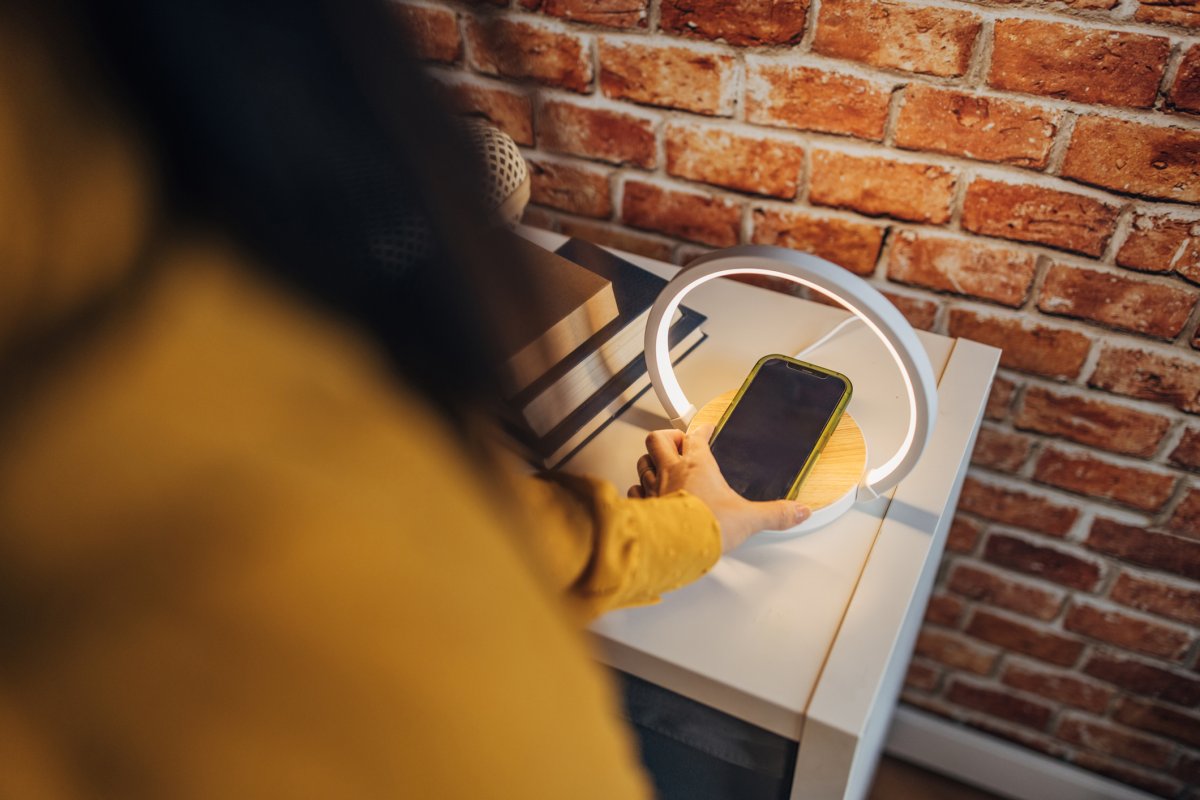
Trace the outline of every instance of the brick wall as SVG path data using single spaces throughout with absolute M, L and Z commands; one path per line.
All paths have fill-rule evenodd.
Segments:
M 916 326 L 1003 347 L 1003 360 L 904 695 L 904 701 L 1166 797 L 1200 797 L 1200 311 L 1200 3 L 1195 0 L 1069 0 L 1046 3 L 859 0 L 527 0 L 464 3 L 415 0 L 396 9 L 456 105 L 487 116 L 524 146 L 534 174 L 530 223 L 680 264 L 708 248 L 755 241 L 813 251 L 865 277 L 886 293 Z

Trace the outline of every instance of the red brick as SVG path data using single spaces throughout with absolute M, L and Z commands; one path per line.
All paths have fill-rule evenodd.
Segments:
M 1062 168 L 1063 176 L 1122 192 L 1190 203 L 1200 202 L 1200 131 L 1154 126 L 1101 116 L 1084 116 L 1077 120 Z
M 747 56 L 746 120 L 751 123 L 853 136 L 878 141 L 883 138 L 891 90 L 886 84 L 844 74 L 808 67 L 783 64 Z
M 1071 761 L 1080 768 L 1106 776 L 1120 782 L 1136 787 L 1165 798 L 1175 798 L 1182 787 L 1179 782 L 1163 776 L 1161 773 L 1146 771 L 1115 762 L 1109 757 L 1082 750 L 1072 757 Z
M 1082 195 L 1059 191 L 1029 184 L 1015 184 L 977 178 L 968 188 L 963 207 L 962 225 L 965 229 L 991 236 L 1043 244 L 1095 256 L 1102 254 L 1108 240 L 1114 232 L 1119 208 Z
M 472 67 L 484 73 L 515 78 L 528 78 L 543 84 L 563 87 L 578 92 L 590 91 L 593 75 L 589 41 L 582 36 L 551 30 L 534 24 L 497 17 L 484 19 L 467 18 L 466 36 L 469 47 L 468 60 Z
M 982 482 L 969 475 L 964 482 L 958 509 L 1003 523 L 1025 528 L 1054 536 L 1065 536 L 1079 514 L 1076 509 L 1058 505 L 1041 497 L 1001 486 Z
M 528 162 L 531 178 L 531 202 L 586 216 L 606 218 L 612 214 L 612 206 L 608 173 L 587 167 L 542 159 L 528 158 Z
M 924 617 L 925 621 L 931 623 L 948 627 L 956 627 L 961 618 L 964 608 L 963 602 L 958 598 L 948 594 L 934 593 L 929 600 Z
M 1031 583 L 1002 575 L 978 565 L 961 562 L 954 567 L 946 583 L 947 588 L 965 597 L 1046 621 L 1054 618 L 1062 606 L 1065 595 L 1063 590 L 1042 588 Z
M 1091 549 L 1149 567 L 1178 574 L 1194 580 L 1200 580 L 1200 543 L 1168 534 L 1155 532 L 1098 517 L 1093 523 L 1084 544 Z
M 998 651 L 994 648 L 982 647 L 961 636 L 943 631 L 926 628 L 920 632 L 915 648 L 915 653 L 954 669 L 985 675 L 990 672 L 998 657 Z
M 926 712 L 951 719 L 957 719 L 957 711 L 940 699 L 928 695 L 915 692 L 904 691 L 901 695 L 903 703 Z
M 1165 525 L 1171 531 L 1188 537 L 1200 539 L 1200 489 L 1194 488 L 1189 488 Z
M 652 184 L 630 180 L 625 183 L 621 213 L 622 220 L 625 224 L 719 247 L 728 247 L 738 242 L 742 207 L 727 200 L 708 195 L 664 189 Z
M 1051 630 L 1030 625 L 981 609 L 977 609 L 966 627 L 966 632 L 975 637 L 1013 651 L 1020 652 L 1046 662 L 1068 667 L 1074 664 L 1085 646 L 1081 641 Z
M 1057 111 L 1011 100 L 982 97 L 926 85 L 912 84 L 906 90 L 896 129 L 896 145 L 903 148 L 932 151 L 1041 169 L 1046 165 L 1052 141 L 1062 115 Z
M 1147 457 L 1155 453 L 1171 422 L 1166 418 L 1098 400 L 1053 392 L 1037 387 L 1030 387 L 1024 394 L 1023 401 L 1014 421 L 1017 428 L 1060 437 L 1076 442 L 1119 453 Z
M 681 46 L 648 44 L 605 37 L 600 40 L 600 86 L 606 96 L 649 105 L 687 110 L 709 115 L 728 115 L 732 113 L 736 65 L 732 56 Z
M 1194 470 L 1200 470 L 1200 428 L 1191 427 L 1186 429 L 1180 442 L 1170 454 L 1170 460 L 1176 464 Z
M 993 314 L 982 314 L 967 309 L 953 308 L 949 313 L 947 323 L 949 336 L 969 339 L 1002 348 L 1001 366 L 1054 378 L 1073 378 L 1078 376 L 1091 346 L 1090 338 L 1078 332 L 1034 322 L 1023 316 L 1004 317 Z
M 990 428 L 982 428 L 979 432 L 970 463 L 1004 472 L 1015 472 L 1023 465 L 1029 454 L 1032 443 L 1029 438 L 1021 435 Z
M 1153 105 L 1170 50 L 1170 39 L 1109 30 L 1091 29 L 1039 20 L 1003 19 L 996 22 L 988 84 L 999 89 L 1048 96 L 1092 104 L 1144 107 Z
M 1038 300 L 1038 307 L 1042 312 L 1099 322 L 1120 329 L 1165 339 L 1172 339 L 1180 333 L 1188 320 L 1197 298 L 1196 291 L 1180 286 L 1152 282 L 1119 274 L 1074 267 L 1056 262 L 1047 272 Z
M 986 427 L 979 431 L 975 447 L 971 457 L 972 464 L 1004 472 L 1015 472 L 1023 465 L 1029 454 L 1032 443 L 1028 437 L 1013 433 Z
M 1128 237 L 1116 255 L 1117 263 L 1130 268 L 1148 272 L 1167 273 L 1174 272 L 1195 283 L 1200 283 L 1200 220 L 1182 220 L 1150 215 L 1136 215 Z
M 1060 721 L 1056 732 L 1058 737 L 1072 743 L 1145 766 L 1156 769 L 1166 767 L 1173 750 L 1171 745 L 1160 739 L 1154 739 L 1125 731 L 1105 723 L 1076 715 L 1067 715 Z
M 803 35 L 809 4 L 808 0 L 664 0 L 660 12 L 660 26 L 662 30 L 686 36 L 716 40 L 720 39 L 737 46 L 786 45 L 798 44 Z
M 1013 397 L 1016 390 L 1016 384 L 1002 376 L 997 376 L 993 382 L 984 413 L 986 419 L 1000 421 L 1007 418 L 1011 409 Z
M 648 0 L 520 0 L 520 5 L 526 9 L 539 10 L 545 14 L 578 22 L 621 28 L 646 27 L 648 16 Z
M 1006 534 L 992 533 L 986 541 L 983 557 L 987 561 L 1011 569 L 1029 574 L 1072 588 L 1083 590 L 1091 590 L 1098 584 L 1102 574 L 1099 564 L 1056 548 L 1035 544 L 1025 539 Z
M 1196 0 L 1141 0 L 1135 15 L 1136 21 L 1164 23 L 1190 27 L 1200 27 L 1200 3 Z
M 962 75 L 967 69 L 973 45 L 981 27 L 980 19 L 974 14 L 963 11 L 890 2 L 886 0 L 822 0 L 813 50 L 831 57 L 851 59 L 876 66 L 947 77 Z
M 1178 763 L 1172 770 L 1173 774 L 1190 784 L 1195 785 L 1200 785 L 1200 757 L 1185 755 L 1180 758 Z M 1196 800 L 1195 793 L 1190 800 Z
M 1091 682 L 1082 680 L 1070 674 L 1038 667 L 1009 662 L 1001 680 L 1007 686 L 1054 700 L 1064 705 L 1100 713 L 1104 711 L 1114 694 L 1112 690 Z
M 1181 352 L 1178 356 L 1164 355 L 1142 350 L 1120 347 L 1105 347 L 1096 368 L 1088 382 L 1089 386 L 1136 398 L 1170 404 L 1183 411 L 1195 414 L 1200 412 L 1200 359 L 1197 355 Z
M 896 233 L 888 260 L 887 273 L 890 280 L 988 300 L 1014 307 L 1020 306 L 1027 297 L 1034 277 L 1035 257 L 1029 253 L 967 240 L 906 231 Z
M 450 104 L 456 111 L 480 116 L 512 138 L 519 144 L 529 146 L 534 144 L 531 100 L 525 95 L 505 89 L 491 87 L 463 81 L 446 80 L 444 84 L 448 92 Z
M 1192 45 L 1185 53 L 1180 64 L 1174 81 L 1166 97 L 1168 106 L 1176 110 L 1194 113 L 1200 113 L 1200 45 Z
M 560 220 L 561 232 L 569 236 L 581 238 L 597 244 L 663 261 L 670 261 L 673 247 L 671 243 L 624 229 L 582 220 L 564 219 Z
M 1160 734 L 1193 747 L 1200 747 L 1200 716 L 1182 712 L 1159 705 L 1130 698 L 1125 698 L 1120 701 L 1113 718 L 1122 723 L 1148 732 Z
M 462 54 L 462 42 L 459 34 L 456 14 L 449 9 L 398 3 L 390 3 L 388 7 L 397 16 L 406 41 L 415 56 L 420 59 L 450 63 L 458 61 Z
M 934 327 L 939 306 L 936 302 L 887 291 L 880 292 L 894 305 L 914 328 L 931 331 Z
M 1049 448 L 1043 452 L 1037 461 L 1033 478 L 1037 481 L 1079 494 L 1110 500 L 1144 511 L 1153 511 L 1162 507 L 1171 496 L 1178 480 L 1173 475 L 1119 464 L 1097 458 L 1085 453 L 1064 451 L 1057 448 Z
M 867 275 L 873 272 L 881 249 L 884 230 L 877 226 L 786 209 L 756 208 L 753 212 L 753 229 L 751 241 L 756 244 L 771 244 L 811 253 L 831 261 L 856 274 Z
M 795 144 L 772 138 L 744 135 L 720 128 L 672 124 L 667 126 L 665 134 L 666 166 L 668 174 L 742 191 L 788 199 L 795 197 L 803 164 L 803 149 Z
M 1193 625 L 1200 625 L 1200 590 L 1148 577 L 1141 577 L 1128 573 L 1122 573 L 1110 591 L 1111 599 L 1133 608 L 1153 613 Z
M 946 699 L 953 703 L 1039 730 L 1044 730 L 1053 712 L 1052 708 L 1044 704 L 1020 698 L 1004 691 L 971 684 L 955 679 L 946 692 Z
M 560 101 L 546 101 L 538 109 L 538 142 L 542 149 L 595 158 L 616 164 L 627 163 L 646 168 L 654 168 L 656 161 L 654 123 L 646 118 L 613 110 L 593 108 Z
M 1084 673 L 1115 685 L 1127 691 L 1153 699 L 1160 698 L 1183 706 L 1194 706 L 1200 703 L 1200 680 L 1127 657 L 1098 652 L 1092 655 L 1083 668 Z
M 1105 609 L 1086 603 L 1076 601 L 1068 610 L 1063 622 L 1064 629 L 1082 634 L 1117 646 L 1127 650 L 1144 653 L 1170 660 L 1181 660 L 1196 638 L 1185 629 L 1158 623 L 1118 611 Z
M 953 519 L 947 535 L 946 549 L 953 552 L 966 553 L 972 552 L 981 532 L 981 526 L 974 522 L 964 517 L 956 515 Z
M 1064 5 L 1076 10 L 1110 10 L 1115 8 L 1118 4 L 1119 0 L 1064 0 Z M 1025 0 L 994 0 L 994 5 L 1023 5 Z
M 919 661 L 914 661 L 909 664 L 904 683 L 907 688 L 923 691 L 933 691 L 936 687 L 941 674 L 939 669 Z
M 885 215 L 912 221 L 942 224 L 950 220 L 950 205 L 957 181 L 956 172 L 935 165 L 907 162 L 886 158 L 858 156 L 826 150 L 817 150 L 813 152 L 809 199 L 812 204 L 847 208 L 872 216 Z

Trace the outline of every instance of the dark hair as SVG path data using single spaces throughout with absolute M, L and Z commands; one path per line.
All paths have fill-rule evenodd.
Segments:
M 116 0 L 82 6 L 98 53 L 158 150 L 172 213 L 219 226 L 248 248 L 264 269 L 370 332 L 408 382 L 460 425 L 467 410 L 496 397 L 496 368 L 479 292 L 503 292 L 520 283 L 520 261 L 483 208 L 481 166 L 417 65 L 406 57 L 396 18 L 383 1 Z M 407 260 L 388 250 L 414 226 L 428 230 L 428 250 Z

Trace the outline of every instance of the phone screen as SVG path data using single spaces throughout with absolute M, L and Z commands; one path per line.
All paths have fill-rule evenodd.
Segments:
M 842 379 L 779 359 L 770 359 L 762 364 L 712 443 L 712 450 L 723 475 L 733 489 L 749 500 L 773 500 L 785 498 L 849 387 Z

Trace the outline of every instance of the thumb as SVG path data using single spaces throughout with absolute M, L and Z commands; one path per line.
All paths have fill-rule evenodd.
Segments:
M 685 435 L 683 445 L 683 452 L 686 453 L 693 450 L 702 452 L 710 450 L 709 443 L 715 430 L 715 425 L 710 423 L 698 425 Z
M 776 501 L 761 502 L 754 504 L 760 516 L 760 523 L 759 528 L 763 530 L 785 530 L 793 527 L 808 519 L 811 515 L 810 509 L 796 501 L 780 500 Z

